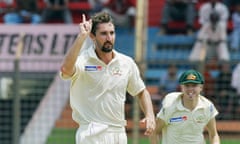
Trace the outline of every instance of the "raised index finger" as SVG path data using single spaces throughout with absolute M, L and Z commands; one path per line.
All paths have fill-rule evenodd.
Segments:
M 85 14 L 82 14 L 82 21 L 85 22 L 86 22 L 86 18 Z

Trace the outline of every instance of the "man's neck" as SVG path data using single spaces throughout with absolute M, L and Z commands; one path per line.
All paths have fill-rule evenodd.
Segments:
M 194 110 L 197 105 L 198 101 L 198 99 L 194 99 L 192 100 L 184 99 L 182 96 L 182 103 L 184 107 L 192 111 L 193 110 Z
M 114 54 L 113 51 L 108 53 L 102 52 L 100 52 L 96 50 L 96 54 L 101 61 L 102 61 L 106 64 L 110 63 L 110 61 L 114 58 Z

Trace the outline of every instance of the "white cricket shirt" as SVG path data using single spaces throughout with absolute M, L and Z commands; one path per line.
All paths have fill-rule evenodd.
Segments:
M 181 97 L 182 93 L 178 92 L 174 92 L 169 94 L 165 97 L 165 98 L 163 102 L 163 106 L 160 111 L 157 115 L 157 117 L 165 121 L 166 126 L 163 128 L 162 133 L 162 144 L 205 144 L 203 133 L 205 127 L 209 121 L 211 119 L 215 117 L 218 113 L 218 112 L 213 104 L 209 100 L 204 97 L 200 95 L 199 97 L 199 101 L 197 107 L 192 111 L 191 111 L 183 106 L 181 101 Z
M 72 116 L 75 121 L 80 124 L 83 124 L 91 122 L 98 122 L 104 124 L 115 126 L 125 126 L 126 122 L 124 113 L 124 106 L 126 98 L 126 93 L 127 91 L 134 96 L 141 92 L 145 87 L 144 83 L 140 76 L 138 68 L 133 59 L 125 55 L 121 54 L 114 50 L 114 57 L 112 61 L 107 65 L 104 63 L 97 57 L 93 47 L 91 47 L 82 52 L 78 58 L 76 64 L 76 72 L 71 78 L 70 98 L 70 102 L 73 112 Z

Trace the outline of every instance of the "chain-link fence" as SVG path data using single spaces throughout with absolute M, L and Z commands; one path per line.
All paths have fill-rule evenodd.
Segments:
M 18 140 L 25 144 L 29 143 L 40 144 L 65 144 L 74 143 L 75 139 L 75 132 L 78 126 L 71 118 L 71 109 L 68 102 L 69 92 L 69 82 L 61 80 L 58 75 L 58 70 L 60 65 L 61 59 L 58 58 L 54 59 L 20 59 L 18 68 L 15 60 L 6 58 L 0 60 L 0 144 L 9 144 L 13 143 L 13 138 L 19 134 Z M 217 107 L 220 113 L 217 118 L 218 122 L 218 129 L 221 134 L 229 134 L 232 136 L 240 136 L 240 99 L 238 79 L 240 72 L 236 72 L 240 58 L 239 51 L 231 51 L 231 60 L 224 63 L 213 58 L 211 58 L 207 61 L 199 63 L 189 61 L 188 57 L 194 41 L 193 37 L 182 36 L 180 37 L 174 36 L 170 37 L 156 36 L 157 30 L 149 29 L 148 45 L 146 52 L 146 62 L 147 68 L 145 74 L 145 80 L 147 87 L 151 94 L 156 114 L 161 106 L 161 99 L 167 91 L 167 84 L 161 85 L 161 80 L 168 72 L 170 67 L 175 67 L 175 71 L 178 75 L 185 70 L 192 68 L 198 69 L 204 74 L 206 82 L 203 93 L 207 97 L 212 100 Z M 116 49 L 132 57 L 134 52 L 133 45 L 134 36 L 129 33 L 122 33 L 117 38 L 116 45 Z M 126 119 L 128 120 L 127 131 L 131 141 L 131 135 L 133 112 L 133 102 L 131 96 L 127 96 L 126 107 Z M 19 101 L 16 101 L 16 96 L 20 97 Z M 19 129 L 15 126 L 19 124 Z M 19 110 L 15 108 L 19 106 Z M 179 90 L 177 87 L 175 90 Z
M 23 137 L 23 141 L 28 141 L 27 138 L 30 138 L 33 143 L 37 140 L 41 141 L 41 137 L 46 136 L 46 140 L 54 125 L 56 120 L 59 116 L 61 112 L 67 101 L 68 95 L 68 88 L 64 84 L 59 87 L 58 82 L 61 84 L 61 81 L 58 80 L 57 71 L 45 71 L 46 67 L 59 66 L 59 61 L 48 60 L 32 61 L 25 60 L 17 62 L 10 60 L 1 60 L 0 63 L 1 70 L 0 81 L 0 144 L 9 144 L 13 143 L 15 137 L 19 142 Z M 26 71 L 26 69 L 32 69 L 32 71 Z M 33 141 L 32 140 L 33 138 L 37 138 Z M 53 110 L 58 109 L 60 110 Z

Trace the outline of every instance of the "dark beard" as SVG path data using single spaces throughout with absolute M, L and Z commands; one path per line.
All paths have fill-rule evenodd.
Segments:
M 113 48 L 111 47 L 106 47 L 103 45 L 101 49 L 103 52 L 107 53 L 111 52 Z M 106 42 L 106 43 L 110 43 L 112 45 L 110 42 Z
M 112 51 L 112 48 L 110 48 L 102 47 L 101 50 L 106 53 L 108 53 Z

